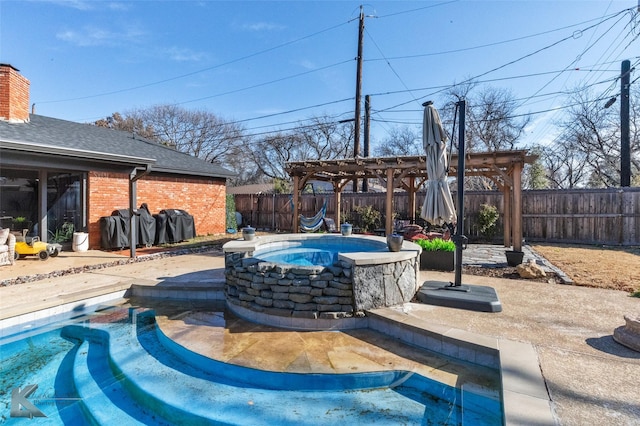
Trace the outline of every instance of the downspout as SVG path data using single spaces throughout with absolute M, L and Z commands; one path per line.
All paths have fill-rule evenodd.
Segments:
M 132 169 L 129 178 L 129 193 L 130 227 L 129 231 L 130 251 L 130 258 L 132 259 L 136 258 L 137 233 L 136 224 L 136 217 L 139 213 L 136 207 L 137 201 L 137 181 L 151 172 L 152 167 L 150 164 L 146 164 L 143 172 L 139 173 L 137 168 Z

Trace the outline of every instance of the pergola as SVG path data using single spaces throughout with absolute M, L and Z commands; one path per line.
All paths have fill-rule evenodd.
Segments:
M 377 179 L 387 188 L 385 229 L 387 234 L 393 232 L 393 193 L 395 188 L 401 188 L 409 193 L 409 210 L 415 222 L 416 200 L 416 193 L 427 180 L 426 163 L 426 156 L 398 156 L 392 157 L 357 158 L 330 160 L 310 160 L 287 163 L 286 171 L 293 179 L 293 220 L 294 232 L 299 232 L 300 195 L 308 182 L 313 180 L 331 182 L 333 186 L 336 207 L 335 220 L 336 224 L 340 224 L 341 200 L 341 193 L 347 184 L 357 179 Z M 478 153 L 467 153 L 465 159 L 465 176 L 483 176 L 492 180 L 502 192 L 504 197 L 504 247 L 513 246 L 514 250 L 522 250 L 522 211 L 521 178 L 523 168 L 525 164 L 534 162 L 537 157 L 529 154 L 527 150 L 513 150 Z M 458 155 L 453 154 L 450 161 L 449 176 L 457 176 Z

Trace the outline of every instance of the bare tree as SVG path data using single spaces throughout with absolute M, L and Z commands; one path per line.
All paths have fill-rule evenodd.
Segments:
M 272 179 L 266 177 L 255 164 L 251 151 L 248 147 L 251 145 L 250 139 L 244 137 L 242 143 L 231 146 L 226 156 L 225 167 L 233 172 L 237 175 L 227 181 L 230 186 L 237 186 L 251 184 L 266 183 Z
M 514 149 L 530 121 L 530 117 L 518 117 L 516 113 L 517 105 L 512 94 L 509 90 L 487 86 L 481 86 L 474 82 L 467 83 L 454 86 L 448 93 L 448 97 L 454 102 L 465 98 L 467 106 L 465 124 L 465 147 L 468 152 L 474 152 L 508 150 Z M 446 108 L 443 112 L 443 121 L 453 123 L 454 108 Z M 454 137 L 454 144 L 457 148 L 457 141 Z
M 224 120 L 210 112 L 202 110 L 188 110 L 175 105 L 157 105 L 149 108 L 130 111 L 127 117 L 154 129 L 154 139 L 160 143 L 212 163 L 225 164 L 227 155 L 232 147 L 240 143 L 243 130 L 239 125 Z
M 580 152 L 572 147 L 570 141 L 561 139 L 557 139 L 553 147 L 547 146 L 534 148 L 540 152 L 540 161 L 545 170 L 548 186 L 555 189 L 565 189 L 583 186 L 586 182 L 588 174 L 587 170 L 584 166 L 584 155 Z
M 621 102 L 615 102 L 607 108 L 604 104 L 604 100 L 595 96 L 587 89 L 577 88 L 566 101 L 570 105 L 564 118 L 557 126 L 562 130 L 556 141 L 556 148 L 544 148 L 544 161 L 550 181 L 558 188 L 567 188 L 579 186 L 596 187 L 612 187 L 620 185 L 621 128 L 619 107 Z M 638 124 L 640 109 L 640 90 L 636 87 L 632 87 L 630 99 L 630 138 L 632 185 L 637 185 L 640 180 L 640 131 Z
M 424 154 L 424 150 L 421 137 L 417 132 L 413 130 L 408 126 L 402 127 L 395 127 L 390 130 L 389 134 L 375 150 L 376 155 L 381 156 L 396 156 L 417 155 Z
M 300 152 L 302 159 L 328 159 L 343 158 L 351 156 L 354 134 L 354 130 L 353 123 L 341 123 L 333 121 L 328 116 L 312 117 L 308 123 L 302 123 L 296 133 L 300 134 L 304 142 L 305 152 Z
M 566 117 L 560 124 L 562 131 L 560 139 L 566 151 L 575 151 L 580 165 L 588 176 L 588 185 L 597 187 L 606 186 L 618 186 L 620 181 L 619 176 L 620 149 L 619 136 L 619 116 L 615 114 L 615 109 L 605 109 L 601 102 L 592 100 L 592 96 L 588 90 L 575 90 L 570 99 L 572 107 L 568 109 Z
M 93 124 L 99 127 L 104 127 L 127 132 L 139 135 L 144 138 L 151 140 L 156 141 L 156 135 L 153 127 L 142 122 L 142 120 L 132 117 L 123 117 L 120 113 L 116 112 L 110 116 L 99 120 Z
M 332 121 L 327 117 L 314 117 L 307 123 L 302 123 L 296 130 L 269 135 L 251 143 L 246 153 L 251 156 L 253 164 L 260 173 L 269 178 L 288 180 L 288 176 L 284 169 L 287 162 L 296 161 L 344 158 L 350 156 L 353 142 L 353 123 L 339 123 Z

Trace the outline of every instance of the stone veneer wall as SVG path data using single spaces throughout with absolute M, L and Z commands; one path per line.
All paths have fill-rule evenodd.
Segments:
M 332 319 L 364 316 L 364 310 L 385 306 L 391 306 L 410 301 L 417 291 L 416 276 L 418 269 L 418 257 L 389 263 L 355 266 L 346 260 L 341 260 L 328 267 L 316 266 L 292 266 L 263 261 L 251 257 L 252 252 L 232 252 L 225 254 L 225 270 L 226 280 L 225 293 L 227 301 L 251 310 L 269 315 L 288 316 L 298 318 L 315 319 L 319 318 Z

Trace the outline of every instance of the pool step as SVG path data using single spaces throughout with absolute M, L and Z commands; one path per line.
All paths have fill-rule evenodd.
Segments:
M 92 423 L 98 425 L 129 424 L 169 425 L 174 424 L 212 424 L 211 420 L 204 416 L 184 411 L 182 407 L 189 409 L 189 403 L 184 401 L 185 389 L 180 386 L 176 387 L 175 383 L 184 383 L 187 387 L 194 386 L 188 381 L 178 382 L 180 374 L 172 374 L 171 369 L 161 364 L 147 353 L 137 342 L 136 323 L 114 327 L 103 325 L 94 325 L 90 328 L 78 325 L 65 327 L 63 333 L 65 337 L 84 340 L 74 362 L 73 379 L 78 395 L 84 404 L 85 414 Z M 168 388 L 176 389 L 175 394 L 164 392 Z M 204 390 L 205 386 L 200 386 L 199 390 Z
M 115 403 L 123 412 L 117 416 L 129 415 L 135 422 L 146 422 L 136 410 L 154 414 L 155 418 L 150 424 L 262 424 L 294 425 L 305 424 L 325 424 L 334 422 L 371 423 L 388 421 L 392 423 L 400 419 L 410 424 L 419 424 L 425 414 L 425 402 L 415 397 L 433 389 L 426 389 L 429 385 L 419 380 L 410 395 L 391 382 L 391 387 L 342 392 L 279 390 L 275 395 L 273 390 L 239 384 L 231 377 L 219 377 L 202 370 L 198 364 L 190 364 L 191 360 L 179 359 L 165 348 L 153 332 L 139 334 L 139 330 L 149 326 L 145 321 L 147 313 L 136 317 L 136 324 L 94 325 L 90 328 L 78 326 L 66 330 L 68 334 L 89 343 L 88 357 L 86 361 L 79 360 L 77 371 L 78 392 L 87 395 L 86 411 L 96 410 L 96 424 L 116 424 L 111 416 L 100 411 L 106 407 L 105 398 Z M 111 366 L 111 379 L 87 373 L 100 358 Z M 99 351 L 92 352 L 94 345 L 103 346 L 104 354 L 93 361 L 92 355 L 98 355 Z M 406 375 L 399 381 L 414 382 L 422 376 Z M 102 389 L 100 380 L 107 384 L 106 388 L 97 394 L 97 389 Z M 93 377 L 94 383 L 90 383 L 89 377 Z M 273 402 L 276 394 L 278 403 Z M 90 396 L 97 399 L 92 403 Z
M 164 299 L 202 301 L 225 300 L 224 291 L 225 280 L 218 278 L 212 278 L 212 279 L 195 283 L 193 282 L 181 282 L 177 281 L 173 282 L 164 282 L 160 285 L 132 284 L 130 288 L 130 295 L 136 297 Z
M 120 381 L 111 372 L 106 361 L 106 351 L 103 345 L 84 341 L 79 346 L 73 363 L 73 384 L 77 394 L 81 401 L 83 413 L 86 417 L 87 423 L 100 425 L 117 424 L 130 425 L 169 424 L 156 417 L 145 412 L 142 408 L 133 403 L 126 389 L 122 388 Z M 120 407 L 131 406 L 127 411 Z M 97 358 L 101 362 L 96 362 Z

